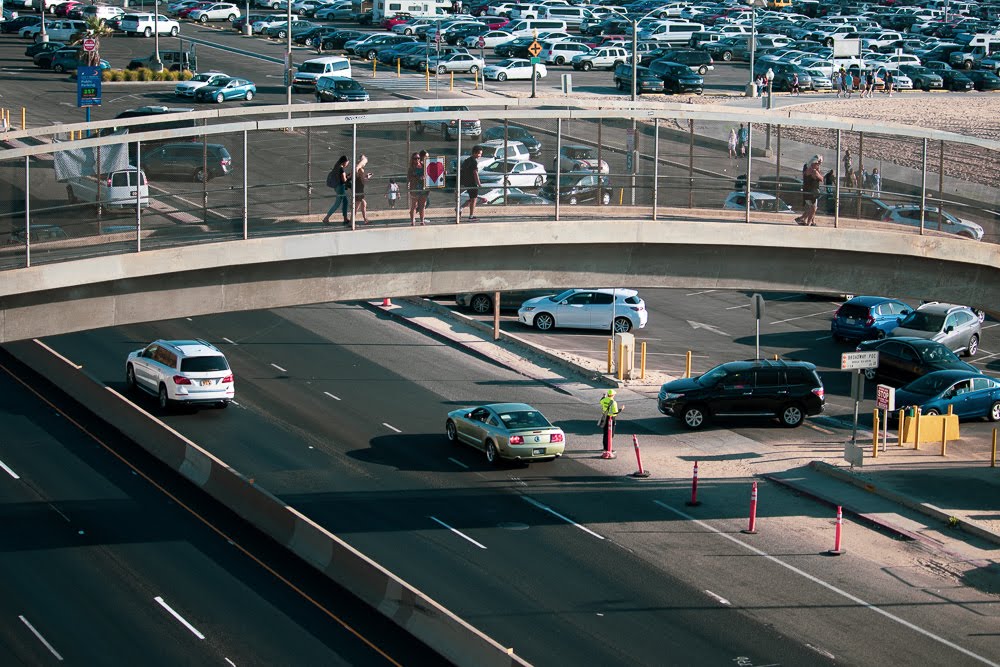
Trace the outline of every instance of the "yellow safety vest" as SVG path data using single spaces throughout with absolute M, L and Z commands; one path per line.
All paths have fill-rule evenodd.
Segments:
M 600 402 L 603 414 L 607 416 L 616 417 L 619 412 L 619 409 L 617 403 L 613 397 L 604 396 Z

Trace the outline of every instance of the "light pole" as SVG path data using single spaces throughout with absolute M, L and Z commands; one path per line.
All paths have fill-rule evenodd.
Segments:
M 286 75 L 286 104 L 292 105 L 292 85 L 293 81 L 292 64 L 292 12 L 291 8 L 292 4 L 292 0 L 286 0 L 287 15 L 286 18 L 286 48 L 285 53 Z M 289 109 L 289 118 L 292 115 Z
M 773 91 L 773 84 L 774 74 L 773 69 L 769 67 L 765 75 L 767 86 L 767 90 L 766 107 L 768 110 L 772 109 L 772 103 L 773 99 L 772 95 Z M 770 152 L 771 136 L 771 124 L 769 121 L 766 125 L 766 136 L 765 151 Z
M 750 70 L 749 81 L 746 87 L 745 97 L 755 97 L 757 93 L 754 75 L 756 40 L 756 13 L 757 7 L 766 7 L 766 0 L 748 0 L 751 7 L 751 25 L 750 48 Z
M 40 41 L 43 43 L 47 43 L 49 40 L 49 36 L 46 30 L 45 14 L 46 2 L 45 0 L 40 0 L 41 14 Z
M 158 14 L 159 0 L 155 0 L 154 5 L 154 51 L 150 69 L 156 72 L 162 71 L 163 67 L 160 56 L 159 43 Z

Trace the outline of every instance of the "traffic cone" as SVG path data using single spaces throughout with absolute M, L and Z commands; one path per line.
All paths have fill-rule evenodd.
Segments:
M 381 306 L 382 307 L 390 307 L 392 306 L 391 299 L 387 297 L 383 299 Z

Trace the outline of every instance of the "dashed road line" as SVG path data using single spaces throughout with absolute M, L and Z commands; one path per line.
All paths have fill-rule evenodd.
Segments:
M 382 425 L 397 433 L 403 432 L 399 429 L 387 423 L 383 422 Z
M 469 466 L 458 460 L 452 457 L 448 457 L 447 460 L 465 469 L 469 469 Z
M 447 529 L 485 551 L 487 547 L 444 522 L 433 516 L 429 516 L 429 518 Z
M 334 400 L 341 401 L 342 399 L 334 395 L 329 392 L 324 391 L 323 393 Z
M 711 591 L 706 589 L 704 591 L 707 595 L 715 600 L 719 603 L 726 606 L 730 606 L 732 604 L 728 600 L 722 597 Z
M 287 370 L 277 365 L 278 364 L 271 363 L 270 365 L 278 370 L 282 372 L 288 372 Z
M 832 310 L 828 310 L 813 314 L 801 316 L 794 317 L 776 321 L 769 323 L 772 325 L 779 324 L 802 319 L 824 315 L 836 312 L 836 308 Z
M 165 602 L 162 597 L 157 596 L 154 599 L 157 603 L 170 613 L 175 619 L 183 625 L 193 634 L 198 638 L 204 640 L 205 636 Z
M 9 474 L 12 478 L 16 480 L 20 479 L 18 475 L 9 467 L 4 463 L 0 460 L 0 467 Z
M 606 538 L 597 533 L 575 522 L 545 505 L 527 496 L 521 496 L 522 499 L 538 508 L 555 516 L 563 520 L 573 526 L 601 540 Z
M 63 661 L 62 657 L 46 639 L 33 626 L 23 615 L 19 615 L 18 617 L 29 629 L 59 661 Z

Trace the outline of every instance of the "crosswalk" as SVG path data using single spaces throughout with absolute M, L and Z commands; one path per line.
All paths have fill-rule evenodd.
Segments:
M 376 89 L 388 91 L 409 90 L 426 90 L 428 85 L 425 76 L 420 74 L 404 74 L 398 78 L 395 73 L 383 73 L 374 77 L 356 76 L 356 80 L 368 89 Z M 448 76 L 439 77 L 431 76 L 429 85 L 431 91 L 450 91 L 451 82 Z M 456 77 L 454 88 L 455 91 L 475 88 L 472 80 L 460 80 Z

